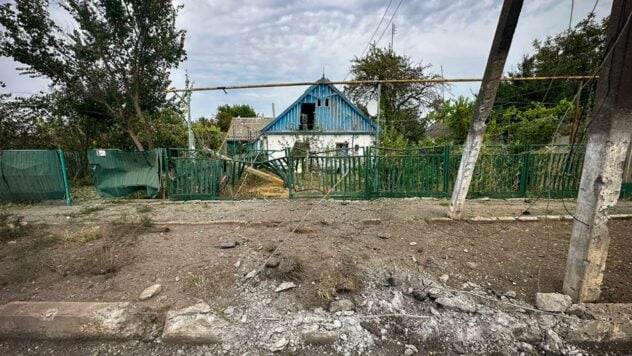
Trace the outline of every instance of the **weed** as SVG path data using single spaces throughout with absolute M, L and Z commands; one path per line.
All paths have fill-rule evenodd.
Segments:
M 198 273 L 189 272 L 183 284 L 185 291 L 199 298 L 206 298 L 217 297 L 229 292 L 229 287 L 233 285 L 234 281 L 234 276 L 229 270 L 221 270 L 219 271 L 210 273 L 204 272 L 196 272 Z
M 200 290 L 204 289 L 210 284 L 210 280 L 206 275 L 202 274 L 191 274 L 188 279 L 187 281 L 188 283 L 190 288 L 196 290 Z
M 97 212 L 105 209 L 103 208 L 105 207 L 96 205 L 97 206 L 88 206 L 80 209 L 78 213 L 78 215 L 89 215 L 96 212 Z
M 124 264 L 123 259 L 115 255 L 112 241 L 108 239 L 104 243 L 100 248 L 94 249 L 88 258 L 85 267 L 86 271 L 89 273 L 98 275 L 103 274 L 116 273 Z
M 440 206 L 444 206 L 445 207 L 449 206 L 449 201 L 440 201 L 439 204 Z
M 151 217 L 147 216 L 142 216 L 140 219 L 140 224 L 141 226 L 147 228 L 155 226 L 152 220 Z
M 361 289 L 361 283 L 358 271 L 354 265 L 346 262 L 336 264 L 330 264 L 324 267 L 321 271 L 318 279 L 313 287 L 313 291 L 305 296 L 304 303 L 309 306 L 323 306 L 334 300 L 338 296 L 342 294 L 354 294 Z
M 65 245 L 74 244 L 81 244 L 96 240 L 100 238 L 99 226 L 95 226 L 91 227 L 82 228 L 80 231 L 72 233 L 68 231 L 64 232 L 63 240 Z
M 151 206 L 147 205 L 143 205 L 138 207 L 137 206 L 136 211 L 139 213 L 149 213 L 153 211 L 153 208 Z
M 30 229 L 30 225 L 26 224 L 22 219 L 22 217 L 6 213 L 2 213 L 0 216 L 0 240 L 14 240 L 23 236 L 27 235 Z

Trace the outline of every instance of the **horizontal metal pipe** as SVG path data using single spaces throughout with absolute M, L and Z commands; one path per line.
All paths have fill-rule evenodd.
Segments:
M 406 79 L 384 80 L 337 81 L 323 82 L 300 82 L 278 83 L 256 84 L 226 86 L 204 87 L 183 89 L 171 88 L 166 90 L 168 93 L 204 91 L 247 89 L 269 88 L 278 87 L 308 86 L 324 84 L 341 85 L 365 85 L 388 84 L 430 83 L 454 83 L 481 82 L 483 78 L 433 78 L 431 79 Z M 555 80 L 587 80 L 597 78 L 596 76 L 549 76 L 547 77 L 504 77 L 499 80 L 504 81 L 532 81 Z

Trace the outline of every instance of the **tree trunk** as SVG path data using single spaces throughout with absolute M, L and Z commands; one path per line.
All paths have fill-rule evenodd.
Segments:
M 127 131 L 134 144 L 139 151 L 144 151 L 144 148 L 137 135 L 130 129 L 127 130 Z

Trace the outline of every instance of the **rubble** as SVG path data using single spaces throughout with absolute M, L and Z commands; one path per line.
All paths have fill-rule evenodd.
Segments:
M 554 312 L 565 312 L 572 304 L 572 300 L 570 296 L 562 294 L 556 293 L 536 293 L 536 304 L 537 308 L 545 311 Z
M 155 284 L 146 288 L 141 292 L 139 296 L 139 300 L 143 301 L 151 298 L 158 294 L 162 291 L 162 286 L 159 284 Z

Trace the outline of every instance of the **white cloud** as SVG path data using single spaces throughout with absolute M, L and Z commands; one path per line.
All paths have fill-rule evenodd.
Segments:
M 171 75 L 175 86 L 183 86 L 185 70 L 189 72 L 196 86 L 206 86 L 272 82 L 313 81 L 321 77 L 324 65 L 327 77 L 333 80 L 340 80 L 348 73 L 350 59 L 361 54 L 388 4 L 388 0 L 310 0 L 306 1 L 270 0 L 187 0 L 177 22 L 178 26 L 187 30 L 186 47 L 189 59 Z M 498 0 L 458 0 L 452 1 L 434 0 L 422 1 L 404 0 L 394 20 L 398 29 L 395 39 L 395 50 L 407 54 L 415 60 L 433 64 L 433 70 L 438 73 L 442 65 L 446 77 L 480 77 L 483 72 L 502 2 Z M 506 69 L 512 69 L 524 54 L 530 51 L 532 40 L 559 33 L 568 26 L 571 1 L 533 0 L 525 3 L 515 36 Z M 272 102 L 276 103 L 276 113 L 280 112 L 304 91 L 304 87 L 291 88 L 258 89 L 223 92 L 196 92 L 192 98 L 192 112 L 195 117 L 212 115 L 218 105 L 244 103 L 252 104 L 257 111 L 270 116 Z M 17 78 L 12 61 L 0 58 L 0 80 L 6 81 L 11 91 L 33 92 L 43 88 L 42 81 Z M 591 10 L 596 0 L 575 0 L 574 23 L 578 22 Z M 456 95 L 477 92 L 477 84 L 453 85 L 451 92 Z M 609 13 L 613 0 L 599 1 L 597 12 L 600 17 Z M 398 1 L 394 1 L 377 36 L 381 33 Z M 379 44 L 385 46 L 390 40 L 390 33 L 388 29 Z

